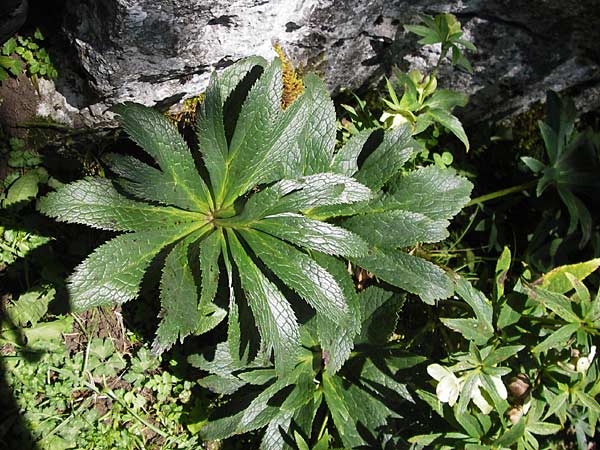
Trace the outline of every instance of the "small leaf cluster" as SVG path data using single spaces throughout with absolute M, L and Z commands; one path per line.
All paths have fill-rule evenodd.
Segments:
M 228 395 L 227 400 L 218 410 L 213 412 L 208 423 L 200 432 L 205 439 L 225 439 L 234 435 L 265 428 L 260 447 L 264 450 L 290 449 L 290 440 L 296 442 L 299 448 L 307 448 L 308 442 L 315 442 L 315 448 L 328 448 L 329 435 L 327 423 L 333 422 L 332 429 L 345 448 L 360 448 L 377 444 L 379 449 L 393 444 L 398 440 L 397 431 L 389 420 L 402 418 L 407 405 L 414 401 L 406 385 L 415 380 L 413 367 L 423 362 L 425 358 L 407 353 L 399 343 L 390 341 L 404 300 L 401 296 L 376 287 L 370 287 L 356 295 L 361 315 L 361 333 L 354 338 L 355 351 L 341 370 L 334 374 L 324 368 L 330 355 L 318 344 L 318 324 L 314 317 L 301 326 L 302 351 L 293 370 L 285 376 L 278 378 L 272 364 L 266 359 L 258 359 L 247 365 L 241 365 L 232 358 L 225 343 L 220 344 L 212 355 L 190 356 L 190 363 L 210 373 L 199 382 L 214 392 Z
M 307 307 L 316 315 L 318 341 L 328 355 L 324 365 L 334 374 L 350 356 L 355 337 L 360 333 L 360 316 L 346 259 L 388 283 L 416 295 L 429 304 L 452 294 L 452 284 L 442 269 L 425 260 L 401 251 L 422 242 L 437 242 L 446 238 L 448 222 L 468 200 L 473 185 L 452 171 L 430 166 L 406 171 L 403 166 L 419 151 L 407 126 L 388 131 L 364 130 L 335 152 L 335 110 L 322 82 L 312 74 L 304 78 L 304 93 L 284 110 L 281 105 L 283 67 L 277 58 L 270 64 L 259 58 L 248 58 L 226 69 L 220 77 L 212 75 L 197 123 L 198 151 L 192 152 L 176 129 L 160 113 L 131 102 L 114 108 L 124 129 L 157 164 L 153 166 L 127 155 L 112 155 L 109 166 L 119 179 L 87 178 L 65 186 L 38 201 L 40 211 L 61 221 L 86 224 L 101 229 L 127 232 L 102 245 L 78 267 L 68 281 L 72 304 L 78 310 L 135 299 L 148 265 L 164 250 L 164 266 L 160 280 L 161 320 L 153 346 L 159 354 L 190 334 L 204 334 L 227 318 L 227 346 L 233 358 L 246 364 L 259 354 L 273 356 L 278 375 L 291 373 L 302 350 L 299 320 L 301 309 Z
M 568 427 L 576 433 L 580 448 L 585 448 L 596 427 L 600 406 L 595 398 L 600 388 L 597 378 L 598 365 L 595 354 L 600 322 L 599 297 L 592 298 L 582 281 L 600 266 L 600 259 L 559 267 L 531 283 L 527 281 L 527 274 L 515 284 L 513 291 L 504 291 L 511 259 L 509 250 L 505 249 L 497 264 L 495 290 L 491 301 L 462 278 L 456 280 L 456 293 L 474 313 L 474 317 L 441 318 L 443 324 L 461 335 L 468 344 L 468 352 L 455 351 L 447 357 L 452 366 L 431 364 L 427 370 L 437 382 L 436 395 L 420 389 L 417 394 L 451 425 L 452 431 L 415 436 L 409 441 L 430 448 L 441 448 L 445 446 L 499 448 L 539 449 L 539 438 L 552 435 Z M 505 382 L 501 378 L 513 373 L 512 377 Z M 471 399 L 478 409 L 468 407 Z M 536 343 L 527 347 L 520 342 Z
M 541 161 L 532 157 L 525 156 L 521 158 L 530 170 L 539 177 L 536 189 L 537 197 L 541 196 L 548 187 L 552 186 L 558 194 L 562 202 L 567 208 L 570 220 L 567 233 L 571 234 L 576 230 L 578 225 L 581 229 L 580 249 L 590 240 L 592 232 L 592 215 L 582 200 L 577 194 L 581 192 L 591 194 L 599 187 L 598 176 L 600 167 L 598 135 L 589 130 L 584 132 L 575 132 L 576 110 L 572 99 L 568 98 L 561 99 L 554 91 L 549 91 L 547 95 L 547 111 L 546 120 L 538 123 L 539 129 L 544 143 L 547 163 Z
M 20 208 L 37 196 L 40 184 L 50 183 L 56 185 L 56 180 L 50 178 L 47 171 L 42 165 L 42 159 L 35 149 L 28 148 L 24 140 L 17 138 L 10 138 L 7 148 L 1 148 L 0 151 L 6 159 L 9 170 L 7 175 L 0 186 L 0 207 L 5 208 L 11 207 L 14 209 L 17 205 Z
M 441 44 L 441 52 L 437 66 L 445 59 L 449 52 L 451 53 L 451 64 L 460 66 L 472 74 L 473 68 L 461 49 L 461 47 L 471 51 L 477 51 L 476 47 L 470 42 L 462 37 L 461 25 L 454 15 L 446 13 L 433 17 L 426 15 L 421 15 L 421 23 L 424 25 L 404 25 L 405 30 L 416 34 L 422 37 L 419 41 L 420 45 Z
M 33 78 L 40 76 L 50 79 L 54 79 L 58 76 L 58 72 L 54 66 L 46 49 L 40 47 L 40 43 L 45 39 L 40 30 L 38 28 L 32 37 L 19 36 L 11 38 L 4 43 L 1 50 L 0 61 L 0 81 L 6 80 L 9 76 L 9 72 L 14 76 L 20 75 L 23 71 L 23 64 L 28 75 Z
M 394 128 L 406 123 L 410 124 L 415 135 L 420 134 L 432 126 L 442 126 L 454 134 L 464 145 L 467 151 L 469 150 L 469 142 L 463 127 L 459 119 L 450 112 L 457 106 L 465 106 L 467 102 L 467 96 L 462 93 L 444 89 L 438 90 L 435 74 L 425 76 L 417 70 L 404 74 L 394 67 L 395 83 L 402 91 L 402 95 L 399 99 L 395 87 L 389 80 L 385 80 L 390 99 L 383 99 L 386 109 L 380 119 L 387 128 Z
M 28 148 L 25 142 L 18 138 L 10 138 L 5 147 L 0 147 L 0 156 L 7 161 L 8 172 L 0 184 L 0 209 L 3 213 L 0 223 L 0 263 L 12 264 L 19 258 L 26 256 L 29 252 L 51 240 L 30 230 L 23 229 L 24 216 L 19 214 L 38 195 L 40 186 L 47 183 L 57 186 L 58 181 L 49 176 L 47 171 L 42 165 L 42 158 L 35 150 Z
M 46 307 L 55 294 L 52 290 L 34 289 L 22 295 L 8 306 L 8 312 L 18 326 L 24 342 L 10 336 L 4 323 L 0 341 L 3 345 L 3 365 L 6 369 L 6 383 L 11 392 L 2 392 L 3 396 L 13 396 L 17 402 L 21 419 L 27 421 L 30 429 L 28 433 L 12 427 L 14 420 L 4 421 L 0 444 L 5 448 L 39 448 L 45 450 L 115 448 L 140 449 L 199 448 L 198 437 L 185 429 L 184 422 L 191 428 L 203 419 L 193 412 L 191 397 L 192 383 L 160 369 L 160 358 L 153 356 L 148 348 L 142 347 L 127 356 L 117 351 L 112 339 L 89 337 L 84 348 L 71 354 L 65 347 L 62 334 L 72 332 L 72 317 L 49 318 Z M 13 350 L 7 350 L 7 342 Z

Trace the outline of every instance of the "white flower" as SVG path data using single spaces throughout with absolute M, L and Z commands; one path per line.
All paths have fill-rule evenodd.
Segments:
M 436 390 L 436 395 L 441 402 L 450 404 L 448 406 L 452 406 L 457 402 L 461 387 L 461 382 L 449 369 L 438 364 L 432 364 L 427 367 L 427 371 L 431 377 L 435 379 L 438 383 Z
M 457 401 L 465 380 L 466 375 L 459 378 L 449 369 L 438 364 L 432 364 L 427 367 L 427 371 L 431 377 L 438 381 L 436 389 L 436 395 L 441 402 L 450 404 L 448 406 L 453 406 Z M 481 389 L 483 385 L 480 378 L 478 376 L 468 396 L 484 414 L 488 414 L 492 411 L 493 407 L 482 394 Z M 499 396 L 503 399 L 507 398 L 507 390 L 500 376 L 492 376 L 490 377 Z
M 381 115 L 380 121 L 387 124 L 391 129 L 397 128 L 408 121 L 405 117 L 400 114 L 392 114 L 387 112 L 383 112 L 382 117 Z
M 474 385 L 470 395 L 472 400 L 481 411 L 483 414 L 488 414 L 492 411 L 493 407 L 486 399 L 482 394 L 480 388 L 483 387 L 482 383 L 479 377 Z M 490 377 L 499 396 L 503 399 L 507 399 L 507 390 L 500 376 L 492 376 Z
M 577 359 L 576 368 L 577 372 L 584 374 L 586 373 L 592 363 L 596 353 L 596 346 L 591 346 L 590 351 L 587 357 L 582 356 Z

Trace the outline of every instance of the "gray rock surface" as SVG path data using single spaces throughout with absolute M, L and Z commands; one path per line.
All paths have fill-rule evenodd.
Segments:
M 65 18 L 62 28 L 76 56 L 74 63 L 85 75 L 78 84 L 58 83 L 60 96 L 46 91 L 38 112 L 52 113 L 66 123 L 97 124 L 111 117 L 104 112 L 114 103 L 130 100 L 166 108 L 203 91 L 212 70 L 222 68 L 243 57 L 254 54 L 273 58 L 272 43 L 278 41 L 298 65 L 319 72 L 334 95 L 341 87 L 356 89 L 379 80 L 394 64 L 403 68 L 431 68 L 437 61 L 440 49 L 430 45 L 420 50 L 417 36 L 404 32 L 402 25 L 416 22 L 420 13 L 452 12 L 459 18 L 468 37 L 480 50 L 470 57 L 474 68 L 474 75 L 444 66 L 438 77 L 441 85 L 470 93 L 471 100 L 462 117 L 471 123 L 488 118 L 499 118 L 522 110 L 533 102 L 544 98 L 546 89 L 567 91 L 577 99 L 579 108 L 587 110 L 600 108 L 600 0 L 345 0 L 223 0 L 218 2 L 203 0 L 66 0 Z

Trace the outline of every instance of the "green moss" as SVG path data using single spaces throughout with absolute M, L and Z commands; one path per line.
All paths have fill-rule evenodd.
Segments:
M 166 112 L 165 115 L 168 119 L 176 125 L 188 126 L 194 124 L 196 119 L 197 110 L 204 100 L 206 94 L 202 93 L 196 96 L 184 99 L 182 108 L 178 111 L 174 112 Z
M 511 126 L 513 133 L 514 145 L 520 155 L 524 155 L 533 156 L 538 158 L 542 157 L 544 145 L 539 130 L 538 121 L 543 120 L 545 116 L 545 105 L 537 101 L 529 110 L 522 113 L 515 117 L 511 122 Z

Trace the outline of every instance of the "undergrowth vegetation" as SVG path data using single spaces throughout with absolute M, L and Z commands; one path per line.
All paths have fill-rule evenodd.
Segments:
M 453 16 L 444 14 L 405 28 L 421 37 L 421 45 L 440 45 L 440 59 L 430 73 L 396 70 L 366 99 L 354 94 L 336 106 L 316 74 L 298 74 L 278 45 L 274 61 L 252 56 L 212 75 L 206 93 L 189 101 L 185 113 L 169 118 L 150 108 L 130 102 L 113 107 L 124 134 L 110 150 L 61 170 L 49 163 L 52 149 L 19 139 L 3 139 L 0 193 L 0 331 L 3 411 L 0 417 L 0 442 L 4 448 L 81 449 L 360 449 L 485 449 L 594 448 L 599 413 L 600 378 L 596 355 L 600 331 L 600 238 L 594 195 L 598 180 L 600 135 L 579 121 L 571 99 L 551 92 L 533 144 L 517 146 L 508 129 L 492 124 L 484 136 L 468 136 L 455 109 L 467 105 L 467 95 L 438 87 L 438 68 L 446 62 L 472 72 L 465 50 L 476 51 Z M 499 153 L 503 156 L 496 175 L 487 171 Z

